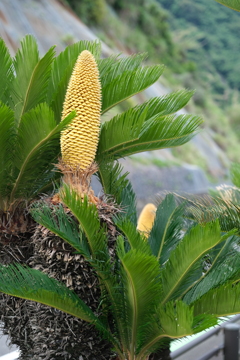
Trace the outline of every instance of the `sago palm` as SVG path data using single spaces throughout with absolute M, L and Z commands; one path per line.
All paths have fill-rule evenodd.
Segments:
M 165 344 L 166 339 L 173 339 L 191 335 L 218 323 L 219 317 L 240 313 L 239 256 L 239 237 L 233 232 L 222 234 L 218 221 L 196 226 L 183 232 L 184 225 L 183 206 L 177 206 L 173 196 L 168 195 L 158 207 L 153 227 L 147 239 L 138 232 L 133 222 L 120 214 L 115 219 L 115 224 L 121 233 L 116 240 L 116 253 L 114 258 L 109 255 L 107 229 L 100 222 L 96 205 L 81 197 L 68 186 L 63 185 L 60 195 L 63 204 L 50 207 L 43 202 L 35 205 L 31 211 L 35 219 L 55 234 L 59 235 L 73 247 L 77 253 L 82 255 L 97 275 L 101 292 L 99 303 L 100 315 L 98 316 L 73 292 L 61 283 L 36 270 L 25 267 L 18 264 L 0 267 L 0 290 L 11 295 L 40 302 L 58 309 L 93 324 L 98 330 L 103 338 L 107 339 L 113 346 L 118 359 L 127 360 L 145 360 Z M 79 223 L 75 222 L 69 214 L 69 209 Z
M 20 203 L 25 204 L 49 186 L 54 175 L 51 171 L 59 153 L 59 132 L 62 131 L 62 159 L 57 166 L 63 173 L 63 182 L 71 185 L 71 189 L 78 192 L 79 196 L 83 197 L 87 194 L 89 201 L 96 203 L 102 223 L 106 223 L 111 241 L 110 251 L 114 259 L 116 236 L 118 232 L 111 217 L 121 208 L 129 218 L 136 222 L 136 211 L 134 207 L 134 195 L 125 175 L 118 180 L 120 169 L 116 161 L 120 158 L 138 152 L 181 145 L 190 140 L 201 122 L 201 118 L 190 115 L 175 116 L 175 112 L 184 106 L 192 96 L 192 91 L 178 91 L 162 97 L 155 98 L 115 116 L 109 121 L 95 127 L 93 136 L 91 119 L 96 110 L 94 103 L 89 106 L 93 89 L 92 70 L 97 71 L 99 75 L 99 99 L 97 103 L 97 117 L 105 113 L 114 106 L 145 89 L 157 81 L 163 71 L 163 65 L 142 66 L 145 56 L 141 54 L 128 57 L 113 56 L 106 59 L 100 59 L 100 44 L 81 42 L 68 48 L 50 62 L 46 83 L 41 91 L 37 90 L 39 86 L 35 79 L 43 80 L 44 69 L 36 75 L 34 71 L 25 87 L 27 100 L 23 97 L 22 104 L 30 102 L 29 106 L 19 106 L 17 101 L 13 107 L 18 117 L 25 111 L 28 122 L 26 126 L 22 126 L 21 141 L 22 148 L 16 147 L 19 156 L 25 156 L 23 169 L 18 169 L 15 181 L 6 183 L 15 190 L 5 195 L 9 205 Z M 52 276 L 63 281 L 77 292 L 84 289 L 86 302 L 96 311 L 99 297 L 99 286 L 95 285 L 96 277 L 86 261 L 70 247 L 66 248 L 61 240 L 43 228 L 37 228 L 31 240 L 34 244 L 33 254 L 25 256 L 25 261 L 35 268 L 41 268 Z M 2 302 L 1 312 L 10 310 L 4 320 L 13 338 L 24 326 L 28 341 L 34 335 L 33 343 L 25 344 L 26 356 L 33 358 L 34 350 L 37 359 L 55 356 L 59 359 L 68 358 L 74 350 L 76 336 L 70 328 L 74 320 L 67 318 L 56 322 L 56 328 L 60 333 L 52 335 L 52 326 L 57 318 L 55 312 L 47 313 L 47 309 L 39 307 L 36 312 L 42 316 L 31 316 L 36 309 L 32 304 L 23 312 L 30 314 L 23 327 L 20 320 L 21 306 L 6 306 L 6 298 Z M 37 109 L 33 100 L 27 102 L 31 90 L 35 92 L 33 98 L 40 103 L 39 107 L 45 107 L 57 128 L 54 145 L 42 139 L 31 148 L 27 139 L 38 137 L 38 132 L 46 134 L 50 120 L 45 113 L 43 122 L 37 115 L 37 128 L 31 127 L 30 120 Z M 90 179 L 95 170 L 103 186 L 103 190 L 107 197 L 100 200 L 94 196 L 90 187 Z M 19 56 L 23 74 L 30 68 L 23 60 L 29 55 L 29 42 L 36 44 L 30 36 L 23 43 L 26 54 Z M 69 152 L 64 140 L 70 138 L 70 147 L 75 151 L 80 148 L 80 153 L 72 156 L 77 158 L 77 164 L 71 162 L 64 154 Z M 74 335 L 71 344 L 72 350 L 61 352 L 57 355 L 55 348 Z M 93 355 L 89 354 L 91 347 L 92 330 L 88 328 L 88 340 L 83 337 L 86 344 L 84 356 L 93 359 Z M 75 77 L 81 82 L 73 85 L 75 102 L 65 100 L 66 110 L 62 110 L 66 91 L 71 100 L 71 82 L 75 82 Z M 95 149 L 92 160 L 86 166 L 82 167 L 88 151 L 94 142 Z M 12 103 L 16 90 L 12 91 L 14 95 L 10 96 L 11 86 L 4 89 L 4 100 Z M 3 167 L 2 174 L 8 174 L 8 164 L 14 164 L 6 159 L 2 159 Z M 79 119 L 87 124 L 89 127 L 83 137 Z M 54 205 L 60 201 L 57 193 L 53 198 L 46 199 Z M 39 330 L 48 318 L 50 323 L 47 331 Z M 93 59 L 88 61 L 81 58 L 81 52 Z M 92 164 L 96 151 L 96 165 Z M 78 322 L 76 327 L 77 333 L 81 327 Z M 72 73 L 75 62 L 76 75 Z M 44 339 L 39 336 L 41 332 L 45 334 Z M 17 66 L 12 76 L 17 75 Z M 75 113 L 77 118 L 70 123 Z M 90 294 L 96 294 L 90 297 L 88 289 L 92 289 Z M 43 151 L 45 143 L 48 152 Z M 27 326 L 31 321 L 35 321 L 33 325 Z M 84 142 L 88 145 L 81 149 Z M 10 309 L 14 309 L 15 313 L 11 314 Z M 80 57 L 80 66 L 76 63 Z M 33 167 L 38 161 L 39 167 Z M 91 68 L 91 61 L 96 63 Z M 41 168 L 40 174 L 35 172 Z M 106 201 L 111 195 L 111 201 Z M 81 91 L 81 84 L 85 84 Z M 3 149 L 7 153 L 7 146 Z

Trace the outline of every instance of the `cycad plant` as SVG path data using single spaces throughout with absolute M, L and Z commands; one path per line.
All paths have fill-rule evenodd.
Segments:
M 222 234 L 218 220 L 204 225 L 198 225 L 184 231 L 184 205 L 177 206 L 172 195 L 168 195 L 158 207 L 154 224 L 147 239 L 139 233 L 132 221 L 120 214 L 113 220 L 121 233 L 116 240 L 116 253 L 114 258 L 109 255 L 107 229 L 100 222 L 96 205 L 89 202 L 86 196 L 84 199 L 68 186 L 64 185 L 60 193 L 62 204 L 50 207 L 44 202 L 35 204 L 31 212 L 36 220 L 51 231 L 60 236 L 72 246 L 78 254 L 82 255 L 97 275 L 101 292 L 99 302 L 100 316 L 96 315 L 76 294 L 61 283 L 37 270 L 31 269 L 17 264 L 0 267 L 0 290 L 11 295 L 40 302 L 58 309 L 93 324 L 104 338 L 112 344 L 118 360 L 147 360 L 152 352 L 156 352 L 164 345 L 166 340 L 179 338 L 196 333 L 210 326 L 217 324 L 219 317 L 240 313 L 239 256 L 238 249 L 240 240 L 234 231 Z M 80 224 L 74 222 L 68 212 L 70 210 Z
M 83 255 L 76 253 L 73 247 L 67 247 L 60 237 L 55 235 L 43 227 L 38 227 L 29 241 L 27 217 L 23 217 L 21 224 L 26 224 L 25 228 L 18 226 L 21 218 L 25 213 L 26 206 L 42 192 L 52 188 L 52 180 L 57 176 L 53 171 L 54 165 L 63 172 L 62 185 L 55 195 L 45 200 L 53 207 L 61 202 L 60 194 L 66 184 L 82 199 L 87 196 L 88 201 L 96 205 L 101 223 L 108 228 L 109 251 L 114 262 L 116 239 L 119 231 L 113 221 L 113 216 L 121 210 L 136 225 L 135 197 L 125 175 L 120 176 L 121 169 L 116 160 L 134 153 L 181 145 L 190 140 L 202 121 L 198 116 L 174 114 L 189 101 L 194 92 L 183 90 L 149 100 L 114 117 L 100 126 L 99 119 L 101 115 L 128 98 L 144 90 L 158 80 L 163 71 L 163 65 L 142 66 L 147 55 L 141 54 L 126 57 L 114 56 L 100 60 L 100 43 L 80 42 L 71 46 L 54 58 L 53 48 L 40 60 L 36 43 L 31 36 L 26 36 L 14 60 L 11 59 L 4 43 L 2 41 L 2 54 L 4 81 L 2 97 L 8 116 L 3 112 L 0 123 L 2 128 L 1 177 L 0 193 L 2 206 L 1 229 L 1 242 L 5 241 L 5 233 L 9 234 L 9 244 L 15 227 L 20 243 L 27 238 L 27 244 L 34 245 L 30 253 L 11 242 L 11 257 L 19 260 L 18 251 L 21 255 L 21 260 L 63 282 L 78 293 L 84 292 L 84 300 L 99 315 L 98 303 L 100 294 L 100 288 L 95 274 Z M 104 350 L 94 338 L 92 327 L 85 329 L 80 322 L 75 323 L 72 317 L 63 317 L 59 312 L 49 311 L 43 307 L 24 302 L 16 304 L 15 299 L 8 297 L 8 307 L 4 296 L 1 303 L 2 320 L 12 337 L 12 341 L 24 346 L 23 358 L 50 359 L 54 356 L 58 359 L 73 358 L 76 343 L 84 348 L 80 355 L 93 360 L 95 351 L 98 359 L 107 357 L 98 354 Z M 90 187 L 91 174 L 95 173 L 99 177 L 105 196 L 100 199 L 95 196 Z M 62 135 L 62 159 L 57 164 L 57 159 L 60 153 L 60 131 Z M 25 332 L 23 342 L 16 340 L 23 328 Z M 90 157 L 90 162 L 84 163 L 91 148 L 95 149 Z M 73 234 L 76 219 L 72 213 Z M 81 334 L 80 345 L 75 331 Z M 13 261 L 4 256 L 4 263 Z M 65 350 L 65 344 L 70 344 L 70 350 Z M 48 320 L 49 324 L 45 332 L 44 325 Z M 1 253 L 6 254 L 5 245 Z

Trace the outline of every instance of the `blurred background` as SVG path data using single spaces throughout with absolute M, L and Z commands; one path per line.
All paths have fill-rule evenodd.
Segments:
M 229 174 L 229 166 L 232 161 L 239 162 L 240 146 L 240 101 L 239 97 L 240 81 L 240 14 L 220 5 L 213 0 L 131 0 L 0 0 L 0 36 L 4 39 L 13 56 L 24 34 L 33 34 L 38 40 L 40 52 L 44 54 L 53 44 L 57 44 L 57 52 L 62 51 L 65 46 L 83 39 L 88 40 L 100 39 L 102 43 L 102 56 L 106 57 L 113 53 L 131 54 L 141 52 L 148 52 L 147 63 L 162 63 L 166 66 L 164 74 L 157 83 L 139 96 L 125 102 L 118 108 L 114 108 L 114 112 L 122 112 L 135 102 L 139 103 L 152 96 L 159 96 L 171 91 L 184 88 L 195 89 L 195 95 L 189 104 L 183 111 L 203 116 L 204 122 L 202 130 L 192 141 L 181 147 L 135 155 L 122 161 L 126 170 L 130 172 L 130 177 L 137 195 L 140 207 L 161 191 L 166 190 L 199 194 L 207 193 L 208 189 L 222 183 L 230 183 Z M 108 114 L 101 120 L 108 121 Z

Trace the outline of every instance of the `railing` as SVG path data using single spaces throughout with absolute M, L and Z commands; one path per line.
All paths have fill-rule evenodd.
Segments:
M 178 349 L 172 352 L 171 355 L 172 360 L 208 360 L 212 359 L 233 360 L 239 360 L 239 333 L 240 325 L 236 323 L 240 321 L 240 315 L 237 315 L 229 321 L 221 326 L 212 329 Z M 205 349 L 210 348 L 209 351 Z M 197 352 L 199 354 L 196 356 Z

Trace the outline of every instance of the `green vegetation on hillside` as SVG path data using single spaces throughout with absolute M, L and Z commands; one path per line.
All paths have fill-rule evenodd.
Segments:
M 125 0 L 117 1 L 119 0 L 84 0 L 80 2 L 77 0 L 68 0 L 68 3 L 86 24 L 91 26 L 98 27 L 98 35 L 107 43 L 111 46 L 126 50 L 131 53 L 140 52 L 147 52 L 149 57 L 153 61 L 168 64 L 172 71 L 179 73 L 194 70 L 196 65 L 192 62 L 186 60 L 186 55 L 184 49 L 180 48 L 173 40 L 168 21 L 168 13 L 160 6 L 156 0 L 135 0 L 130 2 Z
M 186 47 L 186 44 L 193 44 L 187 50 L 187 58 L 198 64 L 198 69 L 201 73 L 202 79 L 210 85 L 214 92 L 222 94 L 226 93 L 226 84 L 232 88 L 240 89 L 240 74 L 239 67 L 240 45 L 240 14 L 220 5 L 214 1 L 204 0 L 171 0 L 157 0 L 168 12 L 168 17 L 175 40 L 179 43 Z

